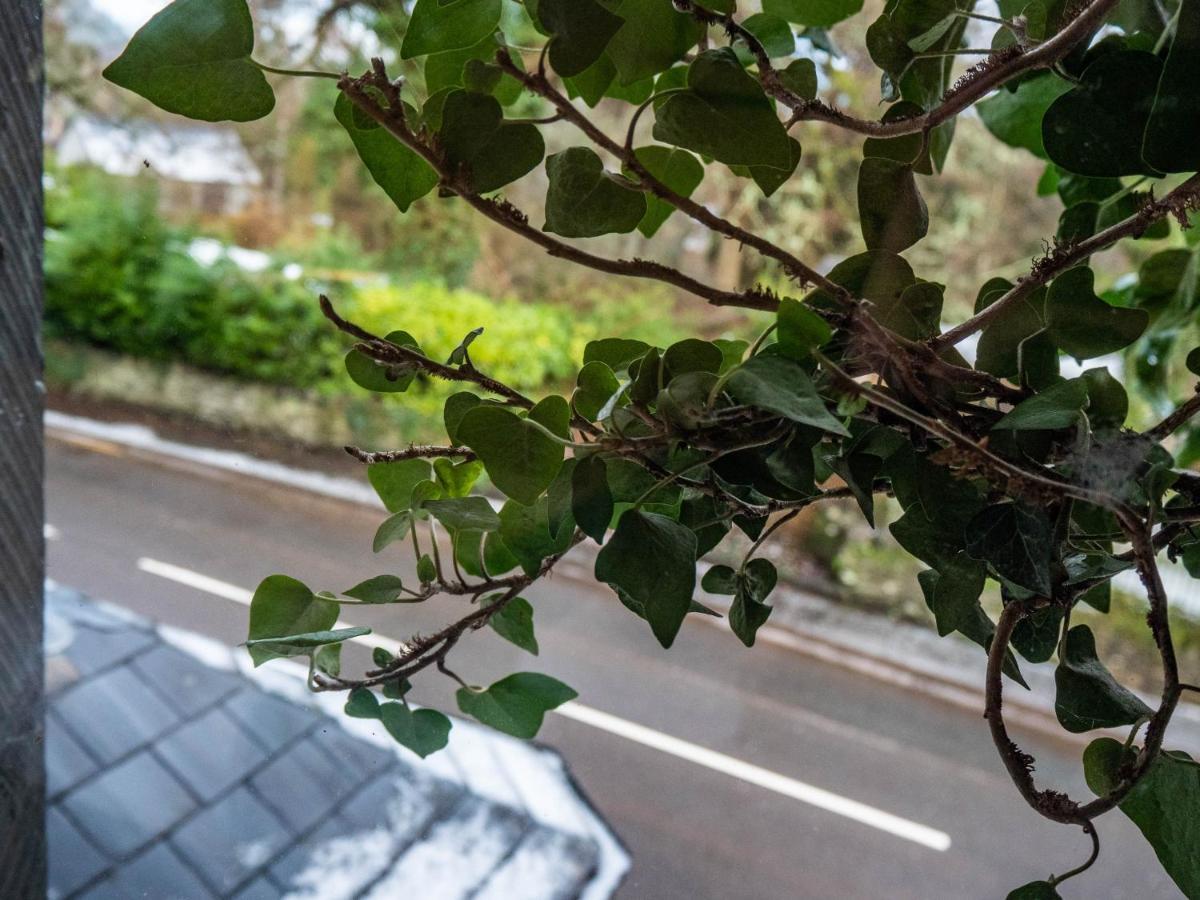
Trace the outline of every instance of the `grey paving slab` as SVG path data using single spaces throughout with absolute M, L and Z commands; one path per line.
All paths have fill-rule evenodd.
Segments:
M 50 900 L 64 898 L 102 873 L 110 864 L 110 860 L 96 848 L 64 814 L 52 806 L 48 811 L 46 821 L 49 866 L 47 895 Z
M 292 836 L 279 819 L 244 787 L 240 787 L 189 820 L 170 837 L 171 844 L 192 867 L 199 871 L 210 887 L 220 894 L 227 894 L 255 875 L 275 858 L 291 841 Z
M 192 656 L 166 644 L 161 643 L 146 652 L 134 657 L 132 666 L 157 690 L 166 696 L 184 718 L 191 718 L 239 689 L 245 683 L 236 674 L 213 669 Z
M 324 818 L 341 798 L 349 793 L 349 787 L 330 761 L 319 748 L 308 741 L 298 744 L 273 759 L 250 780 L 251 785 L 295 835 L 306 832 Z
M 120 667 L 83 681 L 52 700 L 52 704 L 81 742 L 103 762 L 112 762 L 153 740 L 180 721 L 178 714 L 136 674 L 127 667 Z
M 234 696 L 226 702 L 225 709 L 232 715 L 271 753 L 292 742 L 302 734 L 314 727 L 317 721 L 311 711 L 255 688 L 250 688 Z
M 152 645 L 155 640 L 153 633 L 129 628 L 117 630 L 102 630 L 76 624 L 76 638 L 64 653 L 82 675 L 91 675 L 115 665 Z
M 156 752 L 167 765 L 206 803 L 250 776 L 252 772 L 267 761 L 267 754 L 229 714 L 220 708 L 216 708 L 171 733 L 157 743 Z
M 116 873 L 85 896 L 87 900 L 178 900 L 211 900 L 215 896 L 166 843 L 160 842 L 121 868 Z
M 277 887 L 268 879 L 263 876 L 255 880 L 232 896 L 231 900 L 277 900 L 284 896 L 284 892 Z
M 47 710 L 45 721 L 45 754 L 48 797 L 55 797 L 98 770 L 98 764 L 75 737 L 64 726 L 52 708 Z
M 100 847 L 115 856 L 124 857 L 152 841 L 174 825 L 195 808 L 195 802 L 182 784 L 147 751 L 142 751 L 67 794 L 63 802 L 66 809 Z

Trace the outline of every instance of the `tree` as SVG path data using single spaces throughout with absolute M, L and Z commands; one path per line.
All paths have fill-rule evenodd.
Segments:
M 272 69 L 253 60 L 254 28 L 245 0 L 176 0 L 141 29 L 105 76 L 172 112 L 198 119 L 248 121 L 268 116 L 275 102 L 268 74 L 336 80 L 335 115 L 373 178 L 403 213 L 414 203 L 461 203 L 552 255 L 614 277 L 660 281 L 710 304 L 761 312 L 768 323 L 755 343 L 688 339 L 663 349 L 615 336 L 588 345 L 572 397 L 529 398 L 483 373 L 471 361 L 472 331 L 444 363 L 426 356 L 411 333 L 369 334 L 320 299 L 327 319 L 354 341 L 345 366 L 366 390 L 401 394 L 420 376 L 462 385 L 444 407 L 448 444 L 383 451 L 352 449 L 390 513 L 375 536 L 376 551 L 411 536 L 420 583 L 380 574 L 335 595 L 276 574 L 254 593 L 247 646 L 255 661 L 308 656 L 312 689 L 348 691 L 347 714 L 380 719 L 397 741 L 423 756 L 445 746 L 451 720 L 405 701 L 411 679 L 433 668 L 457 681 L 460 711 L 514 736 L 533 737 L 545 713 L 576 694 L 546 674 L 516 673 L 485 688 L 471 685 L 449 668 L 452 650 L 483 626 L 536 653 L 531 606 L 520 594 L 581 542 L 596 543 L 595 576 L 669 648 L 687 616 L 714 614 L 695 600 L 696 562 L 737 528 L 753 541 L 740 566 L 711 568 L 702 587 L 732 597 L 728 624 L 747 647 L 768 617 L 777 571 L 758 549 L 805 506 L 850 497 L 873 524 L 875 495 L 890 494 L 904 510 L 890 531 L 925 566 L 919 583 L 941 633 L 960 632 L 986 650 L 986 717 L 1001 760 L 1030 808 L 1053 821 L 1082 828 L 1099 849 L 1095 818 L 1118 807 L 1138 825 L 1184 893 L 1200 897 L 1200 765 L 1162 747 L 1168 723 L 1188 685 L 1178 672 L 1158 556 L 1180 557 L 1200 574 L 1200 477 L 1177 465 L 1166 446 L 1200 409 L 1198 392 L 1143 432 L 1127 428 L 1127 390 L 1101 365 L 1063 378 L 1060 356 L 1086 361 L 1127 349 L 1144 383 L 1186 351 L 1197 300 L 1197 239 L 1149 257 L 1135 286 L 1099 297 L 1091 257 L 1123 241 L 1187 231 L 1200 197 L 1200 1 L 1000 4 L 1001 18 L 979 15 L 948 0 L 893 0 L 865 32 L 889 108 L 880 119 L 862 118 L 819 100 L 816 66 L 797 51 L 793 25 L 818 47 L 825 28 L 858 12 L 856 1 L 763 0 L 764 12 L 741 17 L 730 0 L 450 0 L 417 0 L 393 68 L 424 64 L 420 92 L 377 58 L 363 75 Z M 1066 202 L 1059 232 L 1024 277 L 986 281 L 967 320 L 942 329 L 943 286 L 915 272 L 902 255 L 932 224 L 917 181 L 944 168 L 958 115 L 974 106 L 995 137 L 1049 161 L 1042 186 Z M 799 138 L 819 140 L 821 128 L 841 128 L 865 137 L 856 198 L 865 249 L 827 272 L 689 198 L 711 168 L 724 166 L 769 196 L 804 164 Z M 1056 657 L 1057 717 L 1068 732 L 1128 727 L 1129 740 L 1095 739 L 1084 755 L 1090 800 L 1036 785 L 1032 757 L 1014 744 L 1003 721 L 1003 678 L 1022 685 L 1019 657 L 1036 664 Z M 677 213 L 773 263 L 781 286 L 716 287 L 653 259 L 603 257 L 583 239 L 637 231 L 647 237 Z M 1097 657 L 1093 631 L 1071 620 L 1078 603 L 1106 609 L 1112 576 L 1134 569 L 1149 596 L 1147 620 L 1162 659 L 1162 693 L 1156 709 L 1120 685 Z M 440 593 L 468 598 L 472 611 L 434 634 L 411 638 L 397 656 L 377 649 L 372 670 L 342 673 L 339 646 L 366 629 L 336 627 L 343 604 L 415 604 Z M 543 166 L 548 181 L 544 224 L 537 224 L 499 193 Z M 586 111 L 604 100 L 626 104 L 626 134 L 614 139 Z M 554 121 L 568 125 L 579 144 L 546 157 L 542 130 Z M 1085 864 L 1014 891 L 1013 897 L 1057 897 L 1056 885 L 1088 868 Z M 999 583 L 1004 609 L 994 623 L 979 602 L 987 580 Z M 501 23 L 543 36 L 540 49 L 507 43 Z M 505 118 L 505 103 L 540 101 L 544 117 Z M 987 51 L 964 46 L 968 25 L 995 29 Z M 499 511 L 473 489 L 484 473 L 507 500 Z M 974 52 L 985 57 L 952 81 L 954 57 Z M 978 334 L 974 365 L 955 348 Z M 1187 355 L 1187 368 L 1200 375 L 1200 349 Z

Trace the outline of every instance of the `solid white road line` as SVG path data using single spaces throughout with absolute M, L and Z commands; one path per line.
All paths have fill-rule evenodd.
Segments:
M 576 702 L 570 702 L 553 711 L 564 717 L 782 795 L 941 852 L 947 851 L 951 845 L 951 837 L 943 832 L 761 767 Z M 243 605 L 250 605 L 253 594 L 248 590 L 179 566 L 148 558 L 140 558 L 135 565 L 140 570 Z M 399 641 L 373 634 L 354 638 L 354 642 L 373 647 L 381 646 L 394 654 L 399 651 Z M 336 627 L 350 627 L 347 622 L 339 621 Z

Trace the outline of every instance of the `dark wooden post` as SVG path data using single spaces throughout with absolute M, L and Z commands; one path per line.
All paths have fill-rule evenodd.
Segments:
M 41 312 L 42 308 L 42 103 L 43 95 L 42 12 L 40 0 L 3 0 L 0 18 L 0 898 L 36 898 L 45 896 L 46 872 L 43 740 L 43 665 L 42 642 L 44 563 Z

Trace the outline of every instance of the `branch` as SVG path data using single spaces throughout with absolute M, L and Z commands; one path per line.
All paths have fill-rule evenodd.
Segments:
M 476 454 L 467 447 L 448 446 L 411 445 L 407 448 L 400 450 L 376 451 L 367 451 L 354 446 L 347 446 L 343 448 L 348 454 L 361 462 L 368 464 L 401 461 L 411 459 L 460 458 L 467 462 L 476 459 Z
M 1034 266 L 1030 273 L 1020 278 L 1015 286 L 982 311 L 931 340 L 929 345 L 936 351 L 957 344 L 994 321 L 1010 307 L 1025 298 L 1063 272 L 1075 266 L 1095 253 L 1106 249 L 1126 237 L 1139 236 L 1153 223 L 1172 214 L 1183 220 L 1187 211 L 1195 208 L 1200 199 L 1200 173 L 1189 178 L 1167 194 L 1162 200 L 1152 200 L 1131 216 L 1079 242 L 1058 248 Z
M 1193 395 L 1159 423 L 1147 431 L 1145 435 L 1155 441 L 1160 442 L 1172 434 L 1200 412 L 1200 385 L 1198 385 Z

